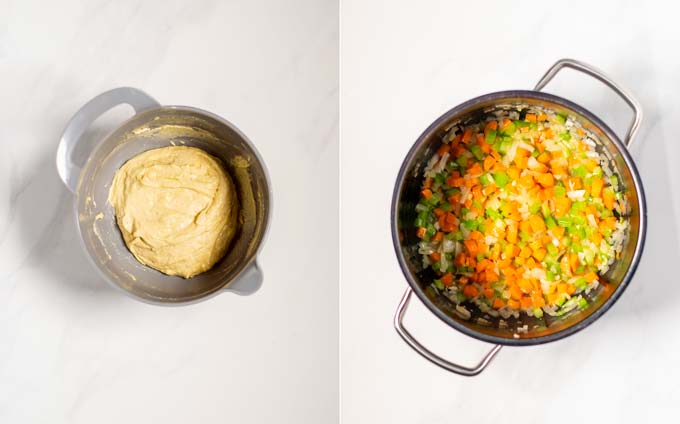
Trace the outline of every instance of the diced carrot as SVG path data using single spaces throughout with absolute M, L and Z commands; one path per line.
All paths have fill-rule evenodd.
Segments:
M 517 246 L 513 244 L 509 243 L 506 247 L 504 252 L 507 258 L 511 259 L 515 257 L 520 253 L 521 249 Z
M 525 259 L 529 258 L 532 254 L 531 248 L 528 246 L 524 246 L 523 248 L 522 246 L 520 253 L 519 252 L 519 257 Z
M 422 239 L 423 238 L 425 237 L 427 230 L 425 227 L 419 227 L 416 233 L 417 237 Z
M 483 164 L 484 166 L 484 170 L 487 171 L 491 169 L 496 162 L 496 159 L 492 156 L 487 156 L 484 160 Z
M 452 273 L 447 273 L 443 275 L 440 280 L 445 286 L 450 287 L 452 284 L 453 286 L 453 277 Z
M 497 162 L 493 165 L 492 170 L 495 172 L 503 172 L 507 169 L 506 168 L 501 162 Z
M 483 172 L 482 168 L 478 162 L 476 162 L 470 167 L 469 167 L 467 171 L 469 175 L 477 176 L 481 175 Z
M 526 114 L 525 119 L 526 121 L 535 123 L 537 122 L 537 118 L 536 114 Z
M 433 241 L 437 242 L 441 242 L 443 240 L 444 234 L 443 232 L 439 231 L 434 235 L 433 240 Z
M 438 149 L 437 154 L 441 157 L 446 153 L 448 153 L 450 149 L 450 146 L 447 144 L 442 144 L 442 146 Z
M 521 299 L 522 295 L 522 293 L 518 285 L 512 285 L 509 290 L 512 299 L 517 300 Z
M 502 158 L 498 152 L 494 150 L 491 150 L 490 153 L 490 155 L 494 157 L 497 161 L 501 160 Z
M 518 180 L 520 177 L 520 172 L 521 172 L 519 168 L 515 166 L 511 166 L 507 168 L 507 173 L 509 177 L 513 180 Z
M 521 298 L 521 307 L 524 309 L 531 308 L 533 303 L 530 297 L 525 296 Z
M 454 178 L 456 177 L 451 177 L 447 179 L 447 183 L 450 187 L 454 187 L 458 188 L 464 186 L 465 181 L 464 178 L 460 177 Z
M 567 283 L 563 282 L 561 282 L 557 284 L 557 293 L 561 294 L 567 292 Z
M 532 215 L 529 219 L 529 224 L 531 225 L 531 229 L 535 232 L 539 232 L 545 230 L 545 223 L 543 219 L 543 218 L 538 215 Z
M 537 120 L 543 122 L 541 121 L 546 121 L 548 120 L 548 116 L 545 114 L 540 114 L 539 116 L 538 114 Z
M 501 299 L 499 298 L 495 298 L 493 301 L 492 307 L 495 309 L 499 309 L 505 306 L 505 302 Z
M 542 185 L 544 187 L 550 187 L 554 186 L 555 181 L 553 175 L 549 173 L 542 173 L 544 174 L 539 174 L 536 178 L 538 183 Z
M 517 243 L 518 239 L 518 231 L 516 223 L 511 225 L 508 225 L 506 233 L 506 238 L 509 243 L 513 244 L 513 245 Z
M 464 244 L 467 250 L 468 250 L 468 254 L 473 257 L 477 255 L 478 251 L 477 241 L 470 239 L 465 239 Z
M 463 134 L 462 137 L 461 141 L 465 144 L 469 144 L 469 143 L 471 140 L 472 134 L 472 130 L 470 129 L 466 129 Z
M 533 256 L 537 261 L 541 262 L 545 257 L 547 253 L 546 249 L 542 248 L 538 248 L 540 249 L 533 250 Z
M 435 208 L 433 211 L 433 212 L 437 218 L 438 218 L 446 214 L 446 211 L 440 208 Z
M 494 184 L 493 183 L 488 185 L 483 189 L 483 194 L 486 196 L 488 196 L 493 193 L 495 192 L 498 187 Z
M 429 255 L 432 260 L 436 262 L 439 262 L 441 259 L 441 254 L 438 252 L 434 252 Z
M 519 301 L 513 299 L 509 299 L 507 302 L 507 305 L 512 308 L 514 309 L 518 309 L 520 308 L 520 304 Z
M 538 162 L 545 164 L 549 163 L 551 159 L 551 154 L 545 151 L 542 153 L 536 158 Z
M 534 178 L 530 173 L 526 173 L 520 177 L 519 182 L 520 186 L 525 187 L 523 188 L 529 189 L 533 188 L 535 186 L 535 182 Z
M 593 271 L 591 271 L 584 275 L 584 279 L 585 279 L 587 283 L 591 283 L 596 280 L 598 279 L 598 275 Z
M 423 187 L 424 188 L 431 188 L 433 180 L 431 177 L 427 177 L 424 182 Z
M 566 290 L 567 294 L 572 295 L 575 293 L 576 289 L 575 285 L 570 283 L 567 283 L 567 287 Z
M 593 232 L 593 233 L 590 238 L 591 242 L 593 242 L 598 248 L 603 238 L 603 236 L 598 232 Z
M 615 206 L 615 196 L 613 190 L 603 190 L 602 195 L 602 199 L 605 207 L 610 210 L 613 210 Z
M 491 288 L 485 288 L 484 291 L 484 296 L 488 299 L 490 299 L 494 297 L 494 290 Z
M 571 200 L 567 197 L 556 197 L 553 201 L 554 209 L 554 213 L 557 218 L 561 217 L 568 213 L 571 207 Z
M 492 269 L 486 269 L 485 271 L 486 281 L 490 283 L 497 282 L 499 279 L 499 275 Z
M 574 272 L 578 266 L 579 262 L 578 256 L 576 254 L 572 253 L 570 253 L 569 256 L 569 265 L 571 269 L 572 272 Z
M 593 178 L 593 181 L 590 186 L 590 194 L 594 197 L 602 197 L 602 189 L 604 186 L 604 180 L 601 178 Z
M 429 199 L 433 194 L 431 190 L 429 189 L 425 189 L 421 191 L 421 196 L 426 199 Z
M 475 297 L 479 294 L 479 290 L 473 285 L 469 284 L 470 285 L 466 285 L 463 289 L 463 293 L 466 297 L 470 298 L 474 298 Z
M 528 279 L 524 278 L 519 278 L 517 281 L 518 286 L 525 292 L 530 292 L 533 288 L 533 287 L 531 283 Z
M 598 165 L 597 161 L 596 161 L 592 159 L 586 159 L 583 163 L 589 172 L 593 172 Z

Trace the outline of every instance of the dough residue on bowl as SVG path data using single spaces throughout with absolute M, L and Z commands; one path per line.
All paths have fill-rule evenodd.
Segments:
M 223 257 L 237 230 L 239 204 L 233 181 L 224 168 L 220 160 L 198 148 L 182 146 L 170 146 L 147 151 L 129 160 L 116 172 L 109 194 L 109 201 L 114 208 L 118 226 L 129 250 L 142 263 L 166 274 L 190 278 L 208 270 Z

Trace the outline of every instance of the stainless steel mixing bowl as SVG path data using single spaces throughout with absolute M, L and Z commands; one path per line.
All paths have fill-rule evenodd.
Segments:
M 643 250 L 646 231 L 646 209 L 644 192 L 638 172 L 627 148 L 635 136 L 642 118 L 641 106 L 630 94 L 597 69 L 578 61 L 564 59 L 557 62 L 542 78 L 533 91 L 506 91 L 484 95 L 468 101 L 452 109 L 439 118 L 420 136 L 404 160 L 395 185 L 392 206 L 392 231 L 394 247 L 402 270 L 410 286 L 404 294 L 394 317 L 394 325 L 400 336 L 415 350 L 427 359 L 447 370 L 463 375 L 472 376 L 481 372 L 503 345 L 523 346 L 549 342 L 568 336 L 586 327 L 606 312 L 622 294 L 633 276 Z M 611 169 L 617 174 L 624 187 L 630 209 L 627 219 L 630 224 L 620 259 L 615 262 L 604 276 L 608 288 L 592 292 L 587 296 L 589 307 L 558 317 L 552 317 L 546 314 L 540 319 L 523 315 L 518 319 L 507 319 L 505 327 L 495 318 L 483 313 L 473 305 L 465 305 L 472 313 L 471 319 L 464 319 L 456 313 L 454 304 L 443 295 L 434 295 L 425 290 L 434 277 L 432 269 L 423 269 L 421 257 L 418 252 L 416 230 L 413 224 L 422 180 L 422 173 L 428 160 L 441 145 L 441 140 L 447 129 L 455 125 L 478 120 L 486 114 L 509 109 L 523 109 L 540 108 L 566 114 L 577 121 L 598 143 L 597 149 L 609 159 Z M 565 66 L 580 71 L 605 83 L 627 102 L 635 113 L 623 143 L 613 131 L 596 116 L 582 107 L 563 98 L 539 91 Z M 438 317 L 450 326 L 470 336 L 496 345 L 475 367 L 457 365 L 430 351 L 411 335 L 402 323 L 412 292 Z M 527 325 L 527 333 L 518 333 L 516 329 Z
M 152 98 L 140 90 L 125 87 L 115 89 L 97 96 L 80 109 L 68 124 L 60 141 L 57 153 L 57 169 L 62 180 L 74 194 L 75 215 L 83 245 L 93 263 L 109 283 L 137 299 L 154 304 L 184 304 L 203 300 L 224 290 L 244 295 L 254 293 L 262 285 L 262 273 L 256 262 L 256 257 L 262 245 L 270 218 L 271 201 L 268 176 L 263 162 L 252 143 L 233 125 L 220 117 L 199 109 L 181 106 L 162 106 Z M 212 269 L 189 279 L 166 275 L 139 263 L 126 247 L 115 221 L 114 211 L 107 199 L 113 176 L 123 163 L 144 151 L 170 145 L 186 145 L 200 148 L 222 160 L 233 179 L 237 189 L 241 208 L 240 228 L 227 253 Z M 113 131 L 94 148 L 81 170 L 72 160 L 72 155 L 87 128 L 102 114 L 120 104 L 127 104 L 133 107 L 136 114 Z

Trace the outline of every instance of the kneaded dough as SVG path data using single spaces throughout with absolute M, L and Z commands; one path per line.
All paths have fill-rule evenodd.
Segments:
M 237 230 L 239 207 L 237 194 L 232 180 L 218 159 L 198 148 L 182 146 L 170 146 L 147 151 L 129 160 L 116 172 L 109 194 L 109 201 L 114 207 L 117 222 L 126 244 L 134 256 L 142 263 L 166 274 L 189 278 L 208 270 L 224 255 Z

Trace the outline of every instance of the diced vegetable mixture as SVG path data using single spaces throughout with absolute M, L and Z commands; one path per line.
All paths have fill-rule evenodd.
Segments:
M 627 229 L 627 206 L 623 190 L 606 157 L 597 152 L 592 138 L 566 116 L 559 114 L 522 111 L 494 115 L 477 124 L 453 127 L 443 138 L 443 143 L 426 167 L 415 224 L 425 267 L 431 267 L 438 277 L 432 283 L 433 289 L 446 295 L 464 311 L 464 302 L 475 303 L 484 313 L 505 318 L 522 312 L 540 318 L 545 313 L 557 316 L 589 304 L 584 296 L 603 282 L 600 277 L 619 256 Z

